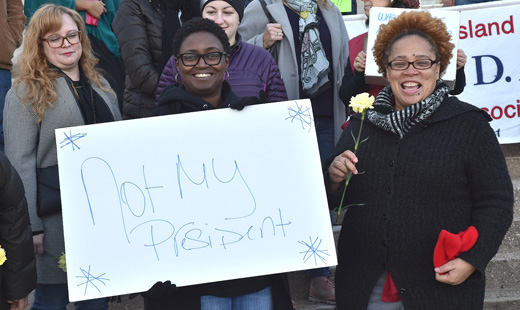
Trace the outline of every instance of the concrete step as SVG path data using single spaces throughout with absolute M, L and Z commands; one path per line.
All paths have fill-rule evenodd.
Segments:
M 504 252 L 499 252 L 490 262 L 486 270 L 486 290 L 492 291 L 501 290 L 515 290 L 520 292 L 520 251 L 508 251 Z
M 319 303 L 311 302 L 306 299 L 294 299 L 295 305 L 295 309 L 298 310 L 335 310 L 336 306 L 335 305 L 331 305 Z
M 501 289 L 497 290 L 490 290 L 486 291 L 485 296 L 484 306 L 483 310 L 507 310 L 520 309 L 520 290 L 508 290 Z M 337 308 L 333 305 L 330 305 L 318 303 L 314 303 L 307 300 L 295 299 L 295 310 L 333 310 Z
M 514 192 L 515 201 L 514 204 L 514 212 L 515 216 L 520 217 L 520 178 L 513 178 L 512 180 Z
M 485 295 L 485 299 L 484 310 L 505 310 L 520 309 L 520 289 L 510 290 L 500 289 L 498 290 L 487 290 Z
M 518 154 L 515 156 L 506 157 L 506 161 L 510 175 L 512 179 L 519 179 L 520 177 L 520 155 L 519 157 Z
M 505 236 L 499 249 L 499 252 L 516 251 L 520 251 L 520 214 L 516 216 L 515 217 L 511 226 Z M 518 196 L 519 198 L 520 200 L 520 196 Z

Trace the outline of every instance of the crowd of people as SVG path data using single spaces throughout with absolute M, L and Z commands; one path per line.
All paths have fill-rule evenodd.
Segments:
M 329 209 L 345 208 L 338 246 L 338 264 L 333 282 L 326 267 L 306 271 L 310 278 L 309 297 L 310 301 L 336 304 L 337 309 L 482 309 L 484 300 L 485 270 L 512 222 L 514 194 L 503 154 L 491 126 L 489 114 L 455 97 L 464 91 L 466 54 L 459 48 L 456 59 L 452 59 L 453 45 L 444 22 L 425 11 L 408 10 L 379 28 L 372 52 L 363 49 L 367 33 L 350 39 L 340 9 L 330 0 L 102 0 L 3 0 L 4 45 L 0 50 L 0 264 L 0 309 L 26 309 L 30 292 L 34 290 L 33 310 L 64 310 L 69 303 L 66 274 L 57 263 L 65 249 L 59 187 L 55 129 L 74 126 L 227 108 L 241 110 L 251 105 L 310 98 Z M 143 294 L 145 309 L 260 310 L 294 309 L 286 272 L 177 288 L 173 281 L 158 282 Z M 432 261 L 438 250 L 439 233 L 444 230 L 456 237 L 471 233 L 475 241 L 456 256 L 433 266 Z M 371 7 L 419 8 L 418 0 L 363 0 L 367 24 Z M 365 82 L 366 58 L 373 57 L 388 85 L 372 85 Z M 348 106 L 351 98 L 365 91 L 376 99 L 371 110 L 355 113 Z M 108 310 L 106 297 L 73 303 L 76 309 Z M 441 79 L 450 61 L 458 64 L 454 90 Z M 21 45 L 24 27 L 23 47 L 15 80 L 11 86 L 12 52 Z M 371 141 L 359 150 L 353 136 Z M 358 10 L 352 0 L 352 14 Z

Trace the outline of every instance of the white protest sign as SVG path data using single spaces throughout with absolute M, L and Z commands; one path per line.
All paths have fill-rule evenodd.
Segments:
M 380 26 L 387 23 L 398 16 L 403 12 L 413 10 L 407 9 L 380 7 L 374 7 L 370 10 L 367 46 L 367 56 L 365 72 L 365 79 L 368 84 L 386 85 L 388 83 L 384 77 L 378 72 L 378 68 L 372 51 Z M 442 19 L 452 37 L 450 41 L 457 47 L 459 35 L 460 13 L 456 11 L 429 10 L 432 16 Z M 457 48 L 453 49 L 453 56 L 442 78 L 452 89 L 454 88 L 456 75 L 456 70 Z
M 56 130 L 67 264 L 67 275 L 70 301 L 75 301 L 149 290 L 155 282 L 169 280 L 179 286 L 336 265 L 336 254 L 323 180 L 310 101 L 302 100 L 251 106 L 241 111 L 224 109 L 60 129 Z

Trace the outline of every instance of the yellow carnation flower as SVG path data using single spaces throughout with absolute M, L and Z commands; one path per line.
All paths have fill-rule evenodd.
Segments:
M 354 112 L 358 113 L 362 113 L 364 112 L 368 109 L 373 109 L 373 104 L 375 100 L 374 96 L 369 96 L 369 94 L 365 92 L 360 94 L 356 96 L 351 98 L 349 106 L 350 107 L 352 108 Z
M 0 265 L 3 265 L 6 260 L 6 253 L 4 249 L 0 246 Z
M 59 268 L 63 270 L 65 272 L 67 272 L 66 261 L 66 254 L 64 253 L 62 253 L 62 257 L 61 255 L 58 262 L 59 264 Z

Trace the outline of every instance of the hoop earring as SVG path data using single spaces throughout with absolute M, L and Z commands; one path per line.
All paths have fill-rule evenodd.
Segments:
M 227 81 L 230 77 L 230 75 L 228 71 L 227 70 L 225 71 L 224 80 Z M 227 74 L 227 78 L 226 76 Z
M 178 80 L 178 77 L 179 73 L 177 72 L 174 77 L 174 80 L 175 84 L 180 84 Z

